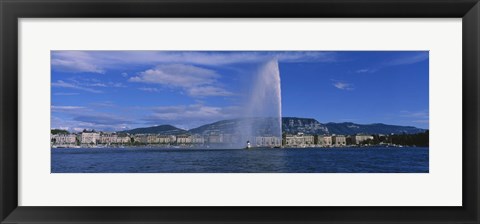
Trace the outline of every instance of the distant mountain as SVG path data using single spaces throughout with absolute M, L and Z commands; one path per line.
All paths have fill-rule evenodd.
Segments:
M 314 119 L 310 118 L 286 117 L 282 117 L 282 132 L 288 134 L 296 134 L 300 132 L 307 134 L 326 134 L 349 135 L 360 133 L 369 134 L 399 134 L 404 133 L 411 134 L 423 132 L 426 130 L 410 126 L 403 126 L 382 124 L 378 123 L 374 124 L 358 124 L 349 122 L 339 123 L 329 123 L 323 124 Z M 246 119 L 238 119 L 224 120 L 205 125 L 189 130 L 189 133 L 198 134 L 204 134 L 213 132 L 224 133 L 233 133 L 241 129 L 242 126 L 247 126 L 252 125 L 257 126 L 258 132 L 254 134 L 270 133 L 273 128 L 271 124 L 275 124 L 275 119 L 269 118 L 250 118 Z
M 199 127 L 191 129 L 188 132 L 192 134 L 206 134 L 215 132 L 230 133 L 234 133 L 240 123 L 240 119 L 232 119 L 230 120 L 223 120 L 219 121 L 209 124 L 203 125 Z
M 374 124 L 358 124 L 350 122 L 336 123 L 331 122 L 329 123 L 323 124 L 314 119 L 309 118 L 283 117 L 282 120 L 282 128 L 284 133 L 290 134 L 294 134 L 300 132 L 307 134 L 326 134 L 349 135 L 361 133 L 368 134 L 393 134 L 391 133 L 399 134 L 404 133 L 411 134 L 423 132 L 426 130 L 410 126 L 406 126 L 390 125 L 378 123 Z
M 225 133 L 223 134 L 246 133 L 247 129 L 250 130 L 252 129 L 256 132 L 250 134 L 255 135 L 264 135 L 267 133 L 272 133 L 276 132 L 280 133 L 280 127 L 278 119 L 274 118 L 243 118 L 239 119 L 235 119 L 223 120 L 209 124 L 203 125 L 197 128 L 191 129 L 187 132 L 194 134 Z
M 132 129 L 132 130 L 121 131 L 120 133 L 139 134 L 156 134 L 169 135 L 173 135 L 186 134 L 187 132 L 188 131 L 173 126 L 171 125 L 160 125 L 158 126 L 148 127 Z
M 349 135 L 361 133 L 366 134 L 399 134 L 403 133 L 410 134 L 425 132 L 427 130 L 410 126 L 406 126 L 390 125 L 378 123 L 374 124 L 358 124 L 350 122 L 338 123 L 321 123 L 314 119 L 310 118 L 286 117 L 282 117 L 282 132 L 288 134 L 296 134 L 300 132 L 307 134 L 326 134 Z M 147 134 L 162 134 L 166 135 L 191 134 L 211 134 L 216 133 L 229 134 L 240 133 L 253 125 L 255 133 L 250 133 L 257 136 L 274 133 L 278 131 L 278 120 L 274 118 L 244 118 L 242 119 L 235 119 L 223 120 L 201 126 L 187 131 L 182 129 L 177 128 L 171 125 L 164 125 L 142 128 L 138 128 L 126 131 L 122 131 L 123 133 L 138 134 L 144 133 Z
M 328 134 L 330 133 L 328 127 L 314 119 L 310 118 L 287 117 L 286 117 L 282 117 L 282 129 L 284 133 L 291 134 L 296 134 L 299 132 L 301 132 L 305 134 Z
M 400 134 L 404 133 L 409 134 L 421 133 L 426 131 L 426 129 L 422 129 L 411 126 L 407 126 L 389 125 L 380 123 L 370 124 L 357 124 L 350 122 L 345 122 L 343 123 L 326 123 L 325 125 L 328 129 L 330 134 L 335 134 L 350 135 L 359 133 L 372 134 Z

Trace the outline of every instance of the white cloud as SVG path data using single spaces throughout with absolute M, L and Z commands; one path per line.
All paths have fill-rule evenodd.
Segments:
M 103 91 L 97 89 L 98 87 L 101 88 L 114 87 L 118 88 L 122 87 L 126 87 L 124 84 L 115 82 L 109 82 L 103 83 L 98 80 L 94 79 L 87 79 L 80 81 L 73 79 L 72 79 L 67 82 L 62 80 L 58 80 L 58 81 L 51 83 L 52 87 L 70 88 L 73 89 L 82 90 L 87 92 L 96 93 L 102 93 Z
M 169 64 L 165 65 L 160 65 L 153 69 L 150 69 L 140 73 L 138 76 L 132 77 L 128 80 L 132 82 L 152 83 L 178 87 L 187 87 L 196 86 L 214 83 L 219 76 L 215 71 L 202 68 L 196 66 L 179 64 Z
M 96 110 L 100 107 L 111 107 L 116 106 L 112 103 L 107 101 L 108 102 L 91 103 L 92 107 L 76 106 L 62 106 L 52 105 L 51 128 L 57 128 L 62 127 L 63 129 L 67 129 L 71 131 L 78 131 L 75 129 L 93 129 L 107 131 L 113 131 L 122 130 L 136 124 L 136 120 L 132 117 L 122 113 L 121 115 L 109 112 L 99 112 Z
M 94 57 L 87 53 L 82 51 L 56 51 L 52 52 L 51 65 L 53 70 L 58 70 L 66 72 L 83 72 L 100 73 L 102 74 L 106 72 L 101 68 L 97 64 Z
M 360 69 L 355 72 L 358 73 L 373 73 L 377 71 L 377 69 L 374 69 L 370 68 L 372 69 L 365 68 L 364 69 Z
M 97 107 L 114 107 L 118 106 L 113 103 L 114 102 L 108 101 L 105 101 L 101 102 L 96 102 L 89 104 L 94 106 Z
M 73 79 L 71 81 L 77 84 L 82 86 L 97 87 L 117 87 L 115 88 L 127 87 L 123 84 L 118 82 L 107 81 L 109 82 L 103 82 L 97 79 L 81 79 L 81 81 L 80 81 Z
M 56 92 L 58 93 L 53 93 L 53 95 L 60 96 L 68 96 L 79 95 L 79 93 L 75 93 L 71 92 L 73 93 L 67 92 Z
M 58 106 L 52 105 L 51 108 L 52 111 L 57 111 L 74 110 L 78 110 L 83 109 L 86 107 L 78 106 Z
M 70 88 L 73 89 L 82 90 L 87 92 L 96 93 L 101 93 L 103 92 L 92 88 L 90 88 L 81 86 L 75 83 L 66 82 L 62 80 L 58 80 L 58 81 L 51 83 L 52 87 Z
M 135 65 L 175 64 L 178 63 L 200 65 L 219 66 L 238 63 L 261 62 L 275 58 L 282 62 L 332 62 L 337 60 L 337 55 L 333 52 L 303 51 L 277 52 L 273 51 L 267 52 L 228 52 L 184 51 L 90 51 L 52 51 L 52 68 L 58 70 L 69 72 L 82 72 L 105 73 L 105 70 L 115 68 L 125 68 Z M 126 78 L 129 75 L 125 72 L 120 74 Z
M 142 87 L 137 89 L 148 92 L 159 92 L 159 89 L 155 88 Z
M 124 84 L 115 82 L 108 82 L 107 85 L 107 87 L 111 87 L 122 88 L 126 87 Z
M 73 132 L 80 132 L 85 129 L 90 130 L 92 129 L 106 131 L 114 131 L 125 130 L 130 129 L 129 124 L 103 124 L 96 122 L 85 122 L 78 119 L 73 120 L 60 118 L 61 117 L 52 116 L 51 119 L 51 128 L 54 129 L 60 129 L 67 130 Z
M 90 84 L 87 86 L 98 87 L 107 87 L 105 84 L 101 83 L 92 83 L 94 84 Z
M 104 114 L 98 113 L 96 114 L 85 114 L 79 115 L 74 117 L 73 120 L 81 122 L 88 123 L 96 125 L 113 125 L 117 126 L 120 125 L 124 125 L 132 123 L 129 119 L 125 118 L 112 114 Z
M 154 113 L 152 117 L 164 120 L 190 119 L 208 119 L 215 118 L 215 119 L 223 117 L 229 117 L 232 115 L 225 113 L 227 109 L 220 107 L 207 106 L 199 104 L 194 104 L 192 105 L 173 106 L 157 107 L 153 109 Z
M 180 127 L 188 128 L 186 129 L 197 127 L 206 123 L 212 122 L 224 119 L 228 119 L 238 117 L 240 109 L 238 107 L 232 106 L 224 107 L 208 106 L 200 104 L 193 104 L 191 105 L 163 106 L 153 108 L 152 114 L 145 118 L 146 121 L 152 124 L 171 124 Z
M 200 96 L 198 97 L 205 96 L 228 96 L 232 95 L 232 93 L 221 88 L 212 86 L 198 86 L 200 87 L 196 87 L 188 88 L 188 94 L 191 96 Z
M 412 64 L 420 62 L 428 59 L 429 57 L 429 53 L 427 52 L 420 52 L 412 56 L 405 57 L 400 57 L 387 62 L 387 66 L 402 65 Z
M 337 88 L 337 89 L 344 90 L 354 90 L 354 88 L 353 84 L 340 81 L 334 81 L 333 86 Z
M 429 53 L 427 52 L 419 52 L 415 54 L 409 54 L 408 56 L 404 56 L 392 59 L 385 62 L 372 67 L 373 68 L 363 68 L 356 71 L 356 73 L 374 73 L 384 68 L 392 66 L 396 66 L 412 64 L 418 63 L 428 59 L 429 57 Z
M 132 77 L 128 80 L 131 82 L 136 82 L 162 85 L 168 87 L 180 88 L 186 91 L 191 96 L 197 97 L 208 96 L 221 96 L 230 95 L 231 93 L 218 86 L 217 80 L 220 76 L 215 71 L 191 65 L 175 64 L 167 64 L 165 65 L 160 65 L 152 69 L 142 72 L 137 76 Z

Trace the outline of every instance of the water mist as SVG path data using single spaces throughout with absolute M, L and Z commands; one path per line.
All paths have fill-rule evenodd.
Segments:
M 251 92 L 245 106 L 244 120 L 239 125 L 238 129 L 242 136 L 243 142 L 249 141 L 255 144 L 255 137 L 275 137 L 277 141 L 274 146 L 279 146 L 278 141 L 281 143 L 282 132 L 281 91 L 280 73 L 277 60 L 273 59 L 263 64 L 255 75 L 250 84 Z

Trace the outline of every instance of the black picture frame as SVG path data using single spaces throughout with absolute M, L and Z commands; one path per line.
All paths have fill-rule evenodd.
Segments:
M 479 87 L 480 31 L 480 5 L 477 0 L 262 0 L 255 1 L 249 0 L 145 0 L 141 1 L 129 0 L 108 1 L 76 0 L 0 0 L 1 73 L 0 78 L 0 217 L 1 223 L 476 223 L 480 223 L 479 188 L 479 105 L 480 91 Z M 379 18 L 462 18 L 463 46 L 462 82 L 463 88 L 463 141 L 462 145 L 463 155 L 463 206 L 459 207 L 30 207 L 18 206 L 18 87 L 18 22 L 18 18 L 74 18 L 76 17 L 96 18 L 169 17 L 204 17 L 225 18 L 229 17 L 288 18 L 296 17 Z

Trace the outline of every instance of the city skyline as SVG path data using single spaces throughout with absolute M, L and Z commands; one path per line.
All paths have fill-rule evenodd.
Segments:
M 278 60 L 281 80 L 282 117 L 303 117 L 317 119 L 320 123 L 335 122 L 351 122 L 363 124 L 376 123 L 410 126 L 428 129 L 428 52 L 422 51 L 395 52 L 383 51 L 358 51 L 354 52 L 342 51 L 292 51 L 288 52 L 256 51 L 247 52 L 241 51 L 226 52 L 188 51 L 51 51 L 52 88 L 52 116 L 51 127 L 73 131 L 88 129 L 107 131 L 118 131 L 142 127 L 168 124 L 185 129 L 189 129 L 220 120 L 237 118 L 242 116 L 240 108 L 245 103 L 253 75 L 265 61 L 273 59 Z

